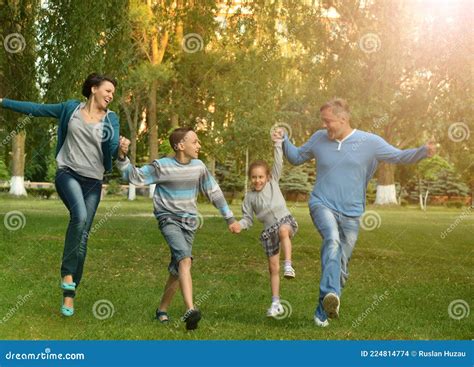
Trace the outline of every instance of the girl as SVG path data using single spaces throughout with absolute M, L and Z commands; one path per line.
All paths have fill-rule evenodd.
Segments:
M 279 259 L 280 243 L 283 250 L 285 259 L 284 266 L 284 278 L 291 279 L 295 277 L 295 272 L 291 263 L 291 239 L 297 231 L 298 225 L 288 209 L 278 184 L 281 174 L 283 164 L 282 155 L 282 140 L 275 140 L 274 145 L 274 163 L 271 174 L 268 164 L 264 161 L 259 160 L 252 163 L 249 168 L 248 174 L 251 182 L 252 190 L 246 193 L 242 207 L 243 219 L 239 221 L 239 228 L 234 232 L 239 233 L 241 229 L 247 229 L 252 226 L 254 213 L 264 225 L 264 229 L 261 234 L 260 239 L 268 259 L 272 296 L 272 303 L 267 312 L 267 317 L 276 317 L 284 313 L 280 300 L 279 289 L 280 285 L 279 270 Z
M 58 129 L 58 140 L 56 150 L 56 159 L 58 167 L 55 180 L 55 184 L 58 194 L 70 213 L 70 219 L 65 238 L 61 269 L 61 286 L 63 293 L 63 303 L 60 311 L 65 316 L 72 316 L 74 312 L 73 301 L 82 276 L 87 247 L 88 234 L 100 200 L 103 176 L 104 172 L 112 169 L 112 160 L 117 158 L 119 138 L 119 117 L 107 107 L 112 101 L 117 83 L 114 79 L 96 74 L 90 74 L 83 84 L 82 95 L 87 98 L 86 102 L 71 100 L 57 104 L 40 104 L 0 98 L 0 105 L 4 108 L 38 117 L 53 117 L 59 120 Z

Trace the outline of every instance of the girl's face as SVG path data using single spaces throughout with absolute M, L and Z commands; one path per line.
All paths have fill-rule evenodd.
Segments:
M 250 176 L 250 178 L 253 190 L 258 192 L 262 190 L 264 190 L 263 189 L 270 178 L 266 171 L 265 167 L 259 166 L 252 168 L 252 170 Z
M 115 87 L 111 82 L 107 81 L 103 81 L 99 86 L 92 87 L 92 90 L 94 101 L 101 110 L 107 110 L 108 105 L 113 99 L 115 91 Z

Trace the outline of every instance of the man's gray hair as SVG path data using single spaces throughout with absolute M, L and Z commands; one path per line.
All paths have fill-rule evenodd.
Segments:
M 350 117 L 350 109 L 348 104 L 347 101 L 341 98 L 333 98 L 325 103 L 321 106 L 320 111 L 321 112 L 326 109 L 331 108 L 332 112 L 336 115 L 339 115 L 344 114 L 348 120 Z

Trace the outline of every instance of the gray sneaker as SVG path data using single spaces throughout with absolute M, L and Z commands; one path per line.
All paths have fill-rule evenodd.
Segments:
M 323 306 L 324 310 L 329 318 L 334 319 L 339 317 L 339 311 L 340 301 L 338 296 L 334 293 L 327 293 L 323 300 Z
M 267 317 L 270 317 L 274 318 L 283 314 L 284 312 L 284 310 L 282 306 L 279 302 L 272 302 L 271 306 L 267 311 Z
M 295 278 L 295 271 L 293 267 L 291 266 L 285 266 L 284 269 L 284 277 L 287 279 L 291 279 Z

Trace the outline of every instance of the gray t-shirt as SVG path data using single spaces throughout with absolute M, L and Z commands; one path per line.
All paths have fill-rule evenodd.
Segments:
M 271 174 L 271 178 L 260 192 L 254 191 L 248 191 L 245 196 L 242 206 L 243 217 L 239 222 L 243 229 L 249 229 L 253 224 L 253 217 L 256 216 L 258 220 L 264 224 L 264 229 L 266 229 L 274 224 L 284 217 L 291 214 L 287 208 L 286 203 L 278 184 L 281 175 L 283 163 L 282 141 L 274 142 L 274 163 Z
M 56 158 L 58 168 L 63 168 L 68 167 L 83 176 L 100 180 L 102 180 L 105 169 L 103 163 L 103 155 L 101 145 L 102 141 L 103 121 L 96 123 L 87 123 L 80 112 L 81 105 L 73 114 L 68 124 L 68 129 L 66 138 Z

